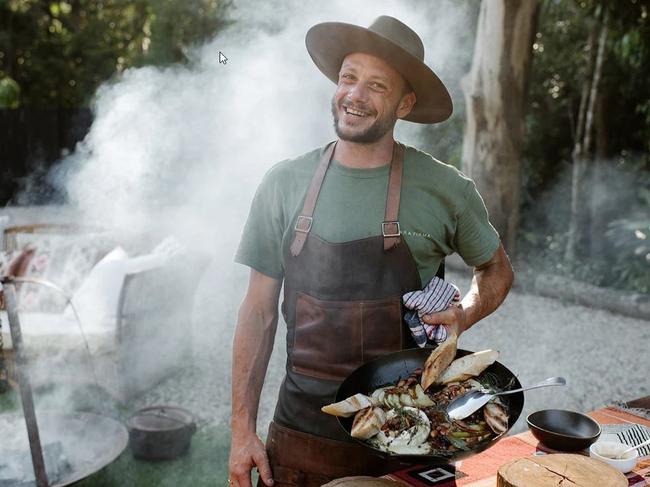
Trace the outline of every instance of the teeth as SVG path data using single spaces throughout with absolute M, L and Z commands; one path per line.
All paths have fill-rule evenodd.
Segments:
M 366 113 L 352 108 L 346 107 L 346 111 L 347 113 L 359 116 L 366 116 Z

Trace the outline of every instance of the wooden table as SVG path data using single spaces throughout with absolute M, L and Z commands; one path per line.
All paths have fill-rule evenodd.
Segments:
M 540 444 L 532 435 L 529 431 L 503 439 L 487 450 L 468 459 L 457 462 L 453 465 L 438 467 L 412 467 L 385 477 L 400 482 L 409 487 L 452 487 L 456 486 L 475 487 L 494 487 L 496 483 L 496 474 L 498 467 L 514 459 L 534 455 L 546 455 L 554 451 Z M 650 427 L 650 420 L 618 409 L 609 407 L 587 413 L 594 419 L 602 425 L 607 424 L 638 424 Z M 634 471 L 627 475 L 630 487 L 650 487 L 650 457 L 645 457 L 639 463 Z M 650 409 L 650 396 L 628 402 L 627 407 Z

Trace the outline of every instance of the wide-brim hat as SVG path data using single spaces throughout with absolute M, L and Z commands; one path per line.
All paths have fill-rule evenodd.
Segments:
M 336 22 L 327 22 L 318 24 L 310 28 L 306 36 L 306 47 L 313 61 L 323 74 L 335 83 L 338 83 L 338 74 L 344 58 L 349 54 L 356 52 L 366 53 L 381 58 L 402 74 L 415 92 L 417 100 L 412 110 L 404 119 L 412 122 L 428 124 L 444 121 L 451 115 L 453 108 L 451 98 L 445 86 L 435 73 L 424 62 L 424 46 L 419 36 L 410 28 L 395 18 L 387 16 L 380 16 L 367 28 L 351 24 Z

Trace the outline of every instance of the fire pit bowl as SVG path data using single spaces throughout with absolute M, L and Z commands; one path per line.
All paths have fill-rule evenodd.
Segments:
M 62 487 L 72 484 L 97 472 L 114 461 L 126 448 L 128 441 L 128 433 L 123 424 L 111 418 L 89 413 L 62 413 L 50 411 L 44 411 L 37 414 L 41 440 L 43 446 L 48 479 L 52 487 Z M 11 413 L 0 415 L 0 480 L 5 481 L 7 485 L 28 485 L 35 482 L 34 473 L 31 461 L 24 415 Z

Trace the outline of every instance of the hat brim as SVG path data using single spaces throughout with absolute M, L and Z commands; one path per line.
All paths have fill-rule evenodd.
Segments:
M 305 40 L 307 49 L 313 61 L 323 74 L 333 82 L 338 84 L 338 74 L 344 58 L 351 53 L 360 52 L 376 56 L 386 61 L 404 76 L 414 90 L 417 100 L 411 112 L 404 119 L 412 122 L 428 124 L 441 122 L 449 118 L 453 110 L 451 98 L 444 84 L 426 64 L 392 41 L 368 29 L 351 24 L 336 22 L 326 22 L 310 27 Z

